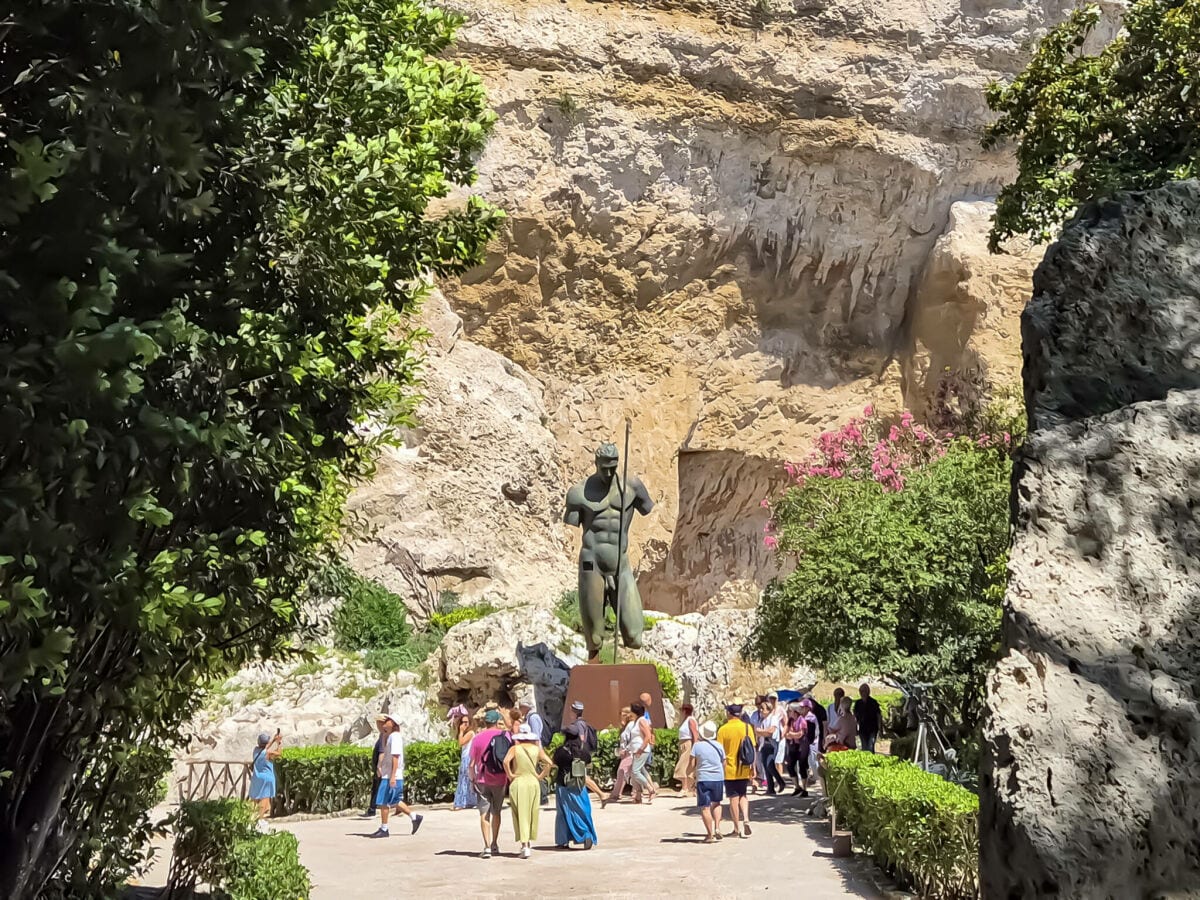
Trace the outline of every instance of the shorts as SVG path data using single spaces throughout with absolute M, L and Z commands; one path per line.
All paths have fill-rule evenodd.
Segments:
M 724 788 L 729 798 L 742 797 L 746 796 L 750 779 L 728 779 L 724 781 Z
M 507 784 L 491 785 L 476 784 L 477 798 L 476 808 L 482 816 L 499 815 L 502 810 Z
M 375 797 L 375 803 L 376 807 L 394 807 L 403 802 L 404 796 L 404 787 L 402 779 L 397 779 L 394 787 L 390 786 L 387 779 L 380 780 L 380 784 Z
M 724 781 L 703 781 L 697 783 L 697 807 L 702 808 L 721 804 L 724 798 Z

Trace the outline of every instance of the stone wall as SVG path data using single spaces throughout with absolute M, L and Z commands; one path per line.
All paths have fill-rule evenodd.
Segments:
M 1035 281 L 1035 296 L 1023 318 L 1026 393 L 1032 431 L 1015 482 L 1016 523 L 1004 638 L 1008 652 L 990 679 L 982 803 L 982 874 L 985 898 L 1128 898 L 1200 896 L 1200 415 L 1200 182 L 1186 182 L 1144 194 L 1125 195 L 1086 210 L 1049 251 Z

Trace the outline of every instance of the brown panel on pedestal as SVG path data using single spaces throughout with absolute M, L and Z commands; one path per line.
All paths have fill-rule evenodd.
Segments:
M 564 720 L 570 719 L 568 712 L 573 701 L 580 700 L 584 705 L 584 719 L 598 731 L 608 727 L 620 727 L 619 710 L 638 700 L 640 693 L 647 692 L 652 696 L 652 702 L 649 710 L 653 728 L 667 728 L 662 698 L 662 691 L 655 666 L 647 664 L 577 665 L 571 669 L 564 711 Z

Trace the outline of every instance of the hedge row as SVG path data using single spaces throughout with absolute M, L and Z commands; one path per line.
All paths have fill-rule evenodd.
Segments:
M 853 832 L 857 841 L 896 877 L 911 884 L 922 897 L 955 900 L 979 897 L 979 844 L 978 823 L 979 801 L 975 794 L 898 758 L 857 751 L 848 751 L 825 756 L 825 776 L 828 793 L 840 823 Z
M 323 745 L 284 749 L 276 762 L 277 794 L 273 811 L 276 816 L 296 813 L 331 813 L 351 808 L 368 806 L 373 778 L 371 749 L 349 745 Z M 461 750 L 455 741 L 442 742 L 413 742 L 405 746 L 405 797 L 407 802 L 424 804 L 451 801 L 456 789 Z M 678 737 L 675 729 L 656 730 L 657 747 L 652 762 L 652 776 L 658 784 L 671 784 L 678 753 Z M 606 788 L 614 779 L 619 761 L 617 754 L 619 735 L 614 729 L 599 733 L 599 746 L 593 761 L 593 777 Z M 550 747 L 557 747 L 563 738 L 558 734 Z
M 227 900 L 309 900 L 311 887 L 308 871 L 299 862 L 297 838 L 289 832 L 261 834 L 256 831 L 258 812 L 252 803 L 236 799 L 182 802 L 172 824 L 176 836 L 169 881 L 168 896 L 189 895 L 198 883 L 209 884 L 213 896 Z

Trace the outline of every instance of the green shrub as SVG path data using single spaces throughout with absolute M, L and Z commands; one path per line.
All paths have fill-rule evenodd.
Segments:
M 333 617 L 334 644 L 341 649 L 351 651 L 402 647 L 408 642 L 410 634 L 406 607 L 402 599 L 378 583 L 361 577 L 346 566 L 338 566 L 336 572 L 330 576 L 330 585 L 333 592 L 342 599 Z
M 856 751 L 829 754 L 825 759 L 825 774 L 828 793 L 840 821 L 853 832 L 858 842 L 900 879 L 911 884 L 923 898 L 977 898 L 979 890 L 978 869 L 978 797 L 967 790 L 897 758 Z
M 237 799 L 182 802 L 171 823 L 176 837 L 169 881 L 173 889 L 187 889 L 199 882 L 217 885 L 224 883 L 228 873 L 228 865 L 235 844 L 254 838 L 258 814 L 252 803 Z
M 496 611 L 496 607 L 486 604 L 461 607 L 445 613 L 437 612 L 431 615 L 429 623 L 430 629 L 445 632 L 450 630 L 453 626 L 463 622 L 474 621 L 484 617 Z
M 299 862 L 298 841 L 290 832 L 278 832 L 273 834 L 259 835 L 250 840 L 240 842 L 235 845 L 229 858 L 228 873 L 224 888 L 229 900 L 306 900 L 310 897 L 311 885 L 308 870 Z
M 405 768 L 404 777 L 406 798 L 409 802 L 422 803 L 432 803 L 452 800 L 456 789 L 461 750 L 456 741 L 448 740 L 439 743 L 415 742 L 405 747 Z
M 656 670 L 663 695 L 667 699 L 673 704 L 678 703 L 679 699 L 679 687 L 677 679 L 670 667 L 660 662 L 652 662 Z
M 578 634 L 582 634 L 583 628 L 579 610 L 578 590 L 572 589 L 563 592 L 556 603 L 554 611 L 556 616 L 563 625 Z
M 284 749 L 275 763 L 277 788 L 274 810 L 279 815 L 298 813 L 331 813 L 366 804 L 373 778 L 371 749 L 348 745 L 320 745 Z
M 401 647 L 378 648 L 370 649 L 364 654 L 363 663 L 366 668 L 379 676 L 384 677 L 400 670 L 415 671 L 440 645 L 442 635 L 428 632 L 418 632 L 413 634 L 408 643 Z

